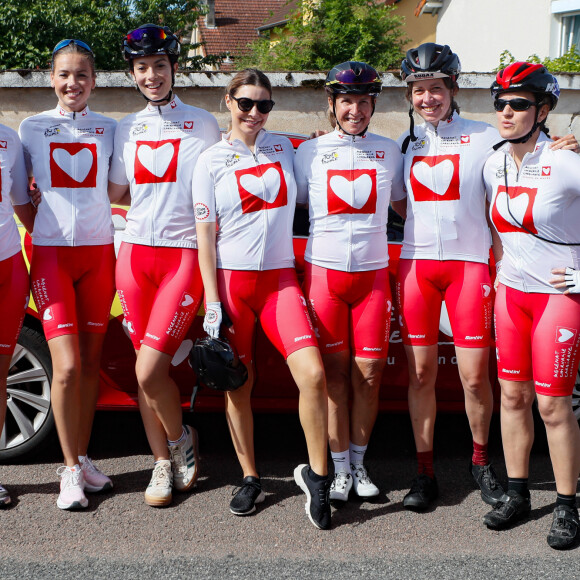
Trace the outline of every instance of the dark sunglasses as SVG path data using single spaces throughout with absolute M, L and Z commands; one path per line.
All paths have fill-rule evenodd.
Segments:
M 89 45 L 82 41 L 73 39 L 65 39 L 57 43 L 52 52 L 53 56 L 60 50 L 72 44 L 76 45 L 86 50 L 92 54 L 92 50 Z
M 167 35 L 166 31 L 162 28 L 154 27 L 142 27 L 134 30 L 128 33 L 126 37 L 128 41 L 137 43 L 142 41 L 146 37 L 152 41 L 161 41 L 167 39 Z
M 264 114 L 268 114 L 272 110 L 275 103 L 273 100 L 262 100 L 258 101 L 250 99 L 245 97 L 237 98 L 231 94 L 229 97 L 236 101 L 238 106 L 239 110 L 243 112 L 250 112 L 255 105 L 260 113 Z
M 512 110 L 519 112 L 527 110 L 531 107 L 537 105 L 537 103 L 523 98 L 517 98 L 510 100 L 498 99 L 494 99 L 494 109 L 499 112 L 504 110 L 508 104 Z
M 351 69 L 348 69 L 337 72 L 335 76 L 336 81 L 342 84 L 367 84 L 381 81 L 372 70 L 364 69 L 357 76 L 356 72 Z

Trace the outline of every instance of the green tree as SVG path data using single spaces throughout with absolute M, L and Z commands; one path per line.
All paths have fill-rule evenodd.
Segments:
M 203 12 L 201 0 L 77 0 L 73 2 L 68 0 L 0 0 L 0 69 L 49 69 L 52 50 L 57 42 L 65 38 L 77 38 L 90 44 L 95 54 L 96 68 L 103 70 L 117 70 L 127 68 L 121 54 L 122 38 L 130 30 L 142 24 L 150 22 L 167 25 L 178 35 L 184 34 Z M 184 68 L 202 69 L 206 63 L 212 63 L 221 59 L 223 55 L 216 55 L 208 58 L 198 57 L 191 59 L 182 58 L 180 62 Z M 182 55 L 187 54 L 188 50 L 199 45 L 184 45 L 182 49 Z
M 552 59 L 548 57 L 542 60 L 535 54 L 529 56 L 525 61 L 535 63 L 542 63 L 551 73 L 568 72 L 580 72 L 580 56 L 575 45 L 572 45 L 566 53 L 559 57 Z M 510 51 L 504 50 L 500 56 L 500 64 L 496 70 L 501 70 L 511 63 L 516 62 L 516 59 Z
M 252 53 L 240 61 L 240 66 L 255 66 L 269 70 L 326 70 L 338 63 L 350 60 L 364 61 L 382 70 L 399 67 L 403 54 L 402 47 L 405 41 L 401 27 L 403 21 L 402 17 L 393 14 L 394 7 L 372 0 L 304 0 L 298 10 L 291 14 L 280 41 L 272 44 L 269 38 L 261 38 L 250 45 Z

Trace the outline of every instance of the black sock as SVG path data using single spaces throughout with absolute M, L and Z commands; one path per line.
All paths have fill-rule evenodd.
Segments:
M 557 493 L 556 505 L 566 505 L 573 508 L 576 507 L 576 495 L 567 495 L 559 493 Z
M 516 492 L 520 495 L 525 498 L 530 498 L 530 493 L 528 487 L 528 478 L 508 478 L 508 491 L 512 490 Z

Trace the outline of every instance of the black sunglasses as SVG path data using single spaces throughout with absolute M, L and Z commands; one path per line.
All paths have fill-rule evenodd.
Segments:
M 250 112 L 255 105 L 260 113 L 264 114 L 268 114 L 272 110 L 275 103 L 273 100 L 259 100 L 259 101 L 244 97 L 238 98 L 232 95 L 229 97 L 236 101 L 238 106 L 239 110 L 243 112 Z
M 531 107 L 537 105 L 537 103 L 523 98 L 516 98 L 511 100 L 507 100 L 498 98 L 494 100 L 494 107 L 496 111 L 503 111 L 508 104 L 512 110 L 519 112 L 527 110 Z

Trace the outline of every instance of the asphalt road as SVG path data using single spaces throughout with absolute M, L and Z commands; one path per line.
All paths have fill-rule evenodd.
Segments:
M 240 472 L 222 415 L 189 415 L 185 419 L 200 430 L 202 476 L 193 494 L 176 495 L 172 506 L 162 509 L 149 508 L 142 501 L 152 466 L 143 431 L 136 413 L 98 413 L 91 455 L 114 482 L 114 493 L 90 496 L 89 509 L 79 512 L 63 512 L 56 507 L 58 485 L 55 471 L 60 464 L 58 448 L 43 457 L 41 463 L 0 466 L 0 479 L 12 492 L 14 505 L 1 511 L 0 579 L 70 578 L 178 578 L 287 579 L 341 578 L 518 579 L 547 578 L 580 579 L 580 548 L 564 553 L 551 550 L 544 540 L 551 521 L 555 489 L 544 433 L 538 424 L 531 474 L 532 519 L 506 532 L 487 531 L 480 520 L 489 507 L 482 502 L 468 472 L 470 444 L 466 418 L 460 415 L 439 416 L 436 431 L 436 468 L 442 496 L 436 507 L 425 515 L 404 511 L 401 502 L 414 474 L 414 449 L 407 415 L 380 415 L 366 461 L 382 494 L 373 502 L 354 500 L 333 512 L 333 530 L 320 532 L 311 525 L 304 512 L 304 496 L 291 478 L 294 466 L 306 460 L 305 447 L 296 416 L 267 414 L 256 419 L 257 455 L 267 498 L 252 517 L 233 517 L 228 508 L 233 486 L 239 482 Z M 498 419 L 493 419 L 491 453 L 500 478 L 506 476 L 500 448 Z

